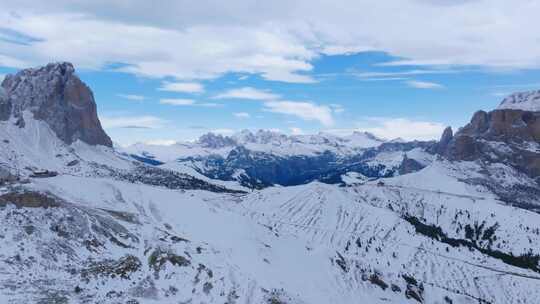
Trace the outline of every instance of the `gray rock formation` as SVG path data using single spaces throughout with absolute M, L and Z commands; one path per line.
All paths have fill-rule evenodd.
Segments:
M 0 120 L 6 120 L 13 116 L 19 120 L 17 124 L 23 128 L 22 111 L 31 111 L 36 119 L 46 122 L 59 138 L 70 145 L 77 139 L 92 145 L 101 145 L 112 147 L 112 142 L 102 128 L 97 115 L 96 106 L 92 92 L 76 75 L 72 64 L 66 62 L 49 64 L 44 67 L 23 70 L 13 75 L 7 75 L 1 85 L 3 92 L 0 92 Z
M 453 137 L 453 131 L 451 127 L 447 127 L 443 132 L 439 142 L 438 143 L 435 147 L 435 152 L 439 154 L 443 154 L 446 150 L 450 142 L 452 141 Z
M 402 175 L 411 173 L 416 172 L 426 167 L 414 159 L 408 158 L 407 154 L 405 154 L 401 164 L 399 168 L 398 169 L 399 174 Z
M 451 160 L 458 160 L 469 161 L 480 160 L 491 163 L 496 162 L 506 163 L 534 178 L 540 177 L 540 153 L 536 148 L 540 141 L 540 112 L 527 111 L 510 109 L 500 109 L 489 112 L 479 111 L 474 114 L 469 124 L 462 128 L 452 138 L 446 130 L 437 147 L 439 153 Z
M 199 139 L 199 143 L 204 147 L 213 149 L 217 149 L 225 147 L 234 146 L 237 144 L 232 138 L 218 134 L 217 135 L 213 133 L 209 133 L 202 135 Z

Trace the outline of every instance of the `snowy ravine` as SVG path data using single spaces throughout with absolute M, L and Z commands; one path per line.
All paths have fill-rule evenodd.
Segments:
M 233 180 L 215 180 L 172 158 L 160 166 L 148 165 L 106 145 L 95 145 L 76 137 L 71 144 L 59 138 L 46 122 L 35 117 L 31 108 L 21 108 L 19 112 L 0 122 L 0 303 L 130 303 L 326 304 L 389 303 L 540 303 L 540 192 L 533 172 L 497 160 L 504 155 L 538 152 L 535 141 L 507 142 L 489 132 L 489 141 L 475 132 L 448 134 L 448 155 L 455 156 L 453 147 L 460 147 L 463 136 L 471 136 L 494 151 L 489 159 L 451 160 L 435 150 L 446 151 L 445 140 L 435 145 L 371 143 L 367 146 L 343 147 L 334 154 L 367 153 L 362 162 L 373 167 L 398 168 L 399 173 L 368 180 L 354 165 L 338 173 L 339 183 L 310 182 L 294 186 L 267 186 L 256 191 Z M 309 138 L 309 148 L 315 148 L 319 135 Z M 283 145 L 291 144 L 290 138 L 279 137 Z M 275 147 L 277 152 L 289 149 Z M 209 149 L 222 149 L 217 145 Z

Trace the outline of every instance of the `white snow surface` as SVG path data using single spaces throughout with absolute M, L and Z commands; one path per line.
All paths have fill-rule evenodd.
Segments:
M 0 189 L 0 196 L 12 193 L 40 193 L 59 199 L 61 204 L 55 207 L 0 205 L 0 303 L 125 303 L 130 300 L 146 303 L 285 303 L 290 304 L 419 303 L 411 297 L 411 290 L 418 292 L 425 303 L 519 303 L 540 303 L 540 272 L 512 265 L 477 249 L 450 245 L 441 238 L 431 238 L 419 232 L 406 218 L 413 217 L 425 224 L 437 227 L 449 238 L 467 240 L 468 227 L 483 227 L 474 239 L 485 250 L 495 250 L 515 256 L 540 255 L 540 222 L 538 213 L 507 205 L 485 187 L 464 180 L 484 177 L 483 167 L 473 162 L 452 163 L 434 159 L 422 151 L 409 151 L 407 156 L 425 163 L 427 167 L 415 173 L 384 179 L 382 185 L 350 173 L 346 175 L 352 182 L 343 187 L 315 182 L 295 187 L 274 187 L 246 193 L 220 193 L 198 190 L 174 190 L 92 174 L 90 162 L 122 170 L 130 169 L 134 164 L 111 149 L 78 143 L 67 145 L 58 140 L 46 125 L 25 116 L 26 126 L 20 129 L 12 121 L 0 122 L 0 165 L 25 174 L 32 171 L 25 167 L 59 171 L 59 176 L 48 178 L 32 178 L 28 184 L 17 184 Z M 290 143 L 304 152 L 314 147 L 340 142 L 342 147 L 360 146 L 359 141 L 354 143 L 321 135 L 298 137 Z M 529 182 L 504 164 L 496 164 L 490 168 L 503 186 L 523 185 Z M 128 271 L 128 277 L 122 277 L 123 273 L 108 273 L 109 266 L 126 257 L 140 261 L 140 266 Z M 381 161 L 391 165 L 404 157 L 403 152 L 378 155 Z M 196 171 L 178 164 L 172 169 L 203 179 Z M 250 144 L 262 148 L 284 138 L 274 139 L 267 142 L 261 138 Z M 156 260 L 170 255 L 184 259 L 185 265 L 169 258 L 158 264 Z M 486 237 L 485 230 L 493 227 L 496 238 Z M 413 277 L 418 283 L 412 286 L 403 275 Z M 71 160 L 80 160 L 78 165 L 66 166 Z M 221 182 L 224 187 L 235 187 L 233 183 Z
M 355 132 L 348 136 L 341 137 L 325 133 L 321 133 L 313 135 L 287 135 L 277 132 L 264 130 L 260 130 L 254 133 L 248 130 L 244 130 L 230 137 L 224 137 L 235 143 L 226 146 L 216 145 L 216 147 L 208 147 L 210 143 L 198 141 L 194 142 L 181 142 L 167 146 L 138 143 L 121 149 L 124 153 L 150 156 L 162 162 L 167 162 L 190 157 L 203 157 L 211 155 L 219 155 L 225 158 L 235 146 L 242 146 L 248 150 L 267 153 L 278 156 L 288 156 L 305 155 L 310 156 L 320 154 L 328 151 L 340 154 L 350 154 L 366 148 L 376 147 L 385 142 L 385 141 L 365 132 Z
M 515 93 L 510 95 L 503 100 L 497 109 L 511 109 L 527 111 L 531 111 L 535 112 L 540 111 L 540 89 L 535 91 L 531 91 Z

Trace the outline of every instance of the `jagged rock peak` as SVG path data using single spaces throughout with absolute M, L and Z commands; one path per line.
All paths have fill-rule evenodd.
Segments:
M 503 100 L 497 109 L 510 109 L 536 112 L 540 111 L 540 90 L 535 90 L 533 91 L 519 92 L 510 95 Z
M 4 98 L 0 99 L 0 119 L 5 120 L 12 116 L 16 117 L 19 121 L 23 118 L 22 112 L 27 111 L 32 112 L 35 119 L 45 121 L 61 140 L 69 144 L 79 140 L 92 145 L 104 145 L 112 148 L 112 142 L 102 128 L 97 115 L 96 105 L 93 94 L 89 87 L 79 79 L 72 64 L 67 62 L 58 63 L 50 63 L 43 67 L 24 69 L 13 75 L 7 75 L 1 85 L 4 91 Z M 24 122 L 19 125 L 24 127 Z
M 444 154 L 453 138 L 454 137 L 452 128 L 450 126 L 446 127 L 439 141 L 436 145 L 436 152 L 440 154 Z
M 233 146 L 237 145 L 236 144 L 236 143 L 232 138 L 219 134 L 215 134 L 211 132 L 201 136 L 198 140 L 198 143 L 202 146 L 207 148 L 216 149 Z

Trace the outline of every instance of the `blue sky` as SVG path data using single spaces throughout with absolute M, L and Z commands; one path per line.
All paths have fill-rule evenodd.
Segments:
M 411 0 L 392 4 L 374 4 L 369 1 L 340 1 L 347 11 L 338 10 L 330 3 L 313 4 L 308 1 L 277 1 L 254 8 L 245 1 L 231 1 L 226 7 L 218 1 L 201 4 L 180 1 L 167 1 L 163 8 L 152 8 L 152 13 L 141 14 L 149 9 L 144 1 L 134 1 L 128 7 L 120 3 L 57 1 L 56 5 L 41 5 L 24 1 L 15 3 L 0 0 L 4 12 L 0 14 L 0 74 L 12 73 L 18 69 L 40 65 L 52 61 L 69 61 L 74 63 L 79 75 L 94 91 L 101 121 L 113 140 L 123 145 L 138 142 L 165 143 L 180 140 L 192 140 L 207 132 L 230 134 L 243 129 L 272 129 L 291 134 L 324 132 L 347 134 L 355 130 L 368 131 L 384 138 L 435 139 L 447 124 L 455 128 L 464 125 L 475 111 L 494 109 L 504 96 L 513 92 L 540 88 L 540 33 L 535 30 L 523 31 L 522 28 L 539 28 L 537 18 L 525 18 L 540 6 L 529 1 L 518 1 L 510 5 L 502 1 L 473 1 Z

